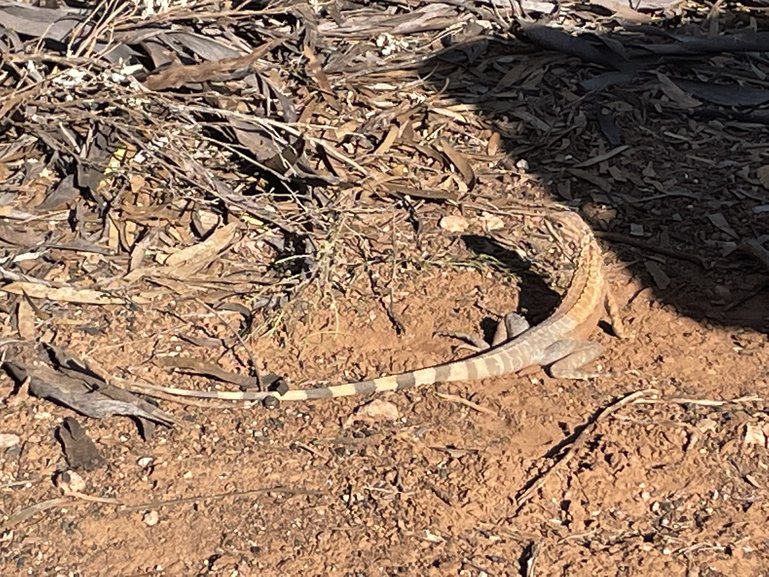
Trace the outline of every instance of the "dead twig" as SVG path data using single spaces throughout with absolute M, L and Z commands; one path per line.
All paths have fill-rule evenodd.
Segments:
M 629 394 L 601 410 L 594 420 L 583 428 L 575 437 L 568 450 L 545 471 L 535 478 L 530 480 L 515 499 L 516 507 L 516 513 L 518 513 L 535 492 L 539 490 L 558 469 L 566 466 L 592 435 L 600 423 L 625 406 L 639 402 L 645 396 L 659 394 L 656 389 L 646 389 Z
M 460 396 L 446 393 L 434 393 L 440 398 L 463 405 L 478 412 L 492 416 L 498 419 L 502 418 L 494 411 Z
M 702 258 L 696 255 L 678 250 L 660 246 L 646 241 L 618 233 L 596 231 L 595 235 L 599 238 L 613 242 L 617 242 L 645 250 L 651 252 L 660 254 L 681 260 L 685 260 L 696 264 L 707 271 L 712 265 Z
M 735 405 L 751 403 L 761 403 L 766 401 L 763 397 L 755 396 L 746 396 L 728 400 L 705 399 L 687 398 L 674 398 L 640 399 L 635 401 L 634 404 L 665 404 L 694 405 L 716 407 L 731 405 Z
M 321 491 L 307 489 L 278 486 L 248 490 L 227 492 L 164 500 L 155 500 L 140 504 L 120 507 L 120 512 L 132 512 L 150 509 L 155 509 L 189 503 L 204 501 L 219 500 L 234 497 L 239 497 L 258 494 L 271 493 L 282 493 L 291 496 L 301 495 L 310 496 L 321 496 L 325 494 Z
M 262 378 L 258 367 L 250 349 L 239 332 L 231 327 L 229 323 L 223 317 L 218 311 L 200 299 L 196 298 L 195 300 L 202 306 L 204 307 L 217 318 L 228 331 L 231 332 L 234 337 L 238 342 L 246 353 L 248 357 L 251 371 L 255 380 L 258 390 L 263 390 Z

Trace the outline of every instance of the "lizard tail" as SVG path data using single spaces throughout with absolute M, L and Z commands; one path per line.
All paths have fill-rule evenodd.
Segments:
M 404 390 L 422 385 L 431 385 L 440 383 L 482 379 L 517 371 L 512 359 L 506 354 L 493 350 L 475 357 L 395 375 L 384 376 L 374 379 L 319 388 L 290 390 L 281 395 L 277 393 L 262 393 L 266 396 L 273 396 L 282 401 L 314 400 Z
M 369 380 L 317 388 L 289 390 L 282 394 L 276 391 L 193 391 L 169 387 L 154 387 L 165 393 L 178 396 L 236 401 L 261 401 L 267 398 L 274 398 L 280 401 L 295 401 L 314 400 L 403 390 L 422 385 L 430 385 L 448 382 L 477 380 L 516 372 L 534 362 L 530 358 L 528 363 L 523 360 L 528 357 L 510 348 L 508 343 L 504 350 L 492 349 L 477 356 L 435 366 Z

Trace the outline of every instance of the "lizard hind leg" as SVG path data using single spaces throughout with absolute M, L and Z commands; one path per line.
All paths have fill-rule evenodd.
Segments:
M 512 312 L 507 314 L 501 322 L 497 326 L 492 342 L 492 347 L 497 346 L 522 334 L 530 328 L 529 322 L 520 314 Z
M 521 315 L 517 313 L 508 313 L 497 325 L 491 344 L 488 343 L 481 338 L 477 336 L 461 332 L 452 332 L 444 331 L 436 332 L 436 335 L 459 339 L 467 343 L 461 346 L 474 352 L 482 352 L 499 345 L 509 340 L 518 336 L 530 328 L 529 322 Z
M 607 289 L 605 297 L 605 307 L 608 314 L 610 324 L 614 335 L 621 339 L 632 339 L 632 333 L 626 329 L 622 321 L 619 307 L 611 291 Z
M 596 342 L 565 339 L 557 342 L 548 347 L 542 360 L 542 366 L 548 366 L 548 373 L 555 378 L 582 380 L 598 377 L 601 373 L 584 369 L 583 366 L 599 357 L 603 350 L 604 346 Z

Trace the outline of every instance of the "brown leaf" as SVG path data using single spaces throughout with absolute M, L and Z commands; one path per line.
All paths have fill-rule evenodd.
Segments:
M 31 298 L 38 298 L 54 301 L 101 305 L 126 304 L 126 298 L 113 296 L 109 293 L 92 289 L 80 289 L 73 287 L 51 287 L 27 281 L 16 281 L 0 287 L 0 291 L 20 295 L 25 295 Z M 132 301 L 138 304 L 145 304 L 150 301 L 142 297 L 133 297 Z
M 652 277 L 657 287 L 664 289 L 670 285 L 671 281 L 670 277 L 667 275 L 657 262 L 653 261 L 645 261 L 645 267 L 646 269 Z
M 686 109 L 695 108 L 702 105 L 700 101 L 690 96 L 663 73 L 657 71 L 656 75 L 660 83 L 660 88 L 666 96 L 681 107 Z
M 205 240 L 199 243 L 176 252 L 167 257 L 163 263 L 166 270 L 173 272 L 172 276 L 177 279 L 188 277 L 211 263 L 232 241 L 238 228 L 238 223 L 231 223 L 218 229 Z
M 445 139 L 442 138 L 438 140 L 438 146 L 441 151 L 457 169 L 462 176 L 466 185 L 471 189 L 475 186 L 476 178 L 474 171 L 469 161 L 465 155 L 456 149 Z
M 33 309 L 29 302 L 26 298 L 20 298 L 18 304 L 16 314 L 17 328 L 20 338 L 27 340 L 33 340 L 35 336 L 35 314 Z
M 213 80 L 225 80 L 242 77 L 251 72 L 254 64 L 274 48 L 284 41 L 280 39 L 273 39 L 246 55 L 189 65 L 181 64 L 175 64 L 151 75 L 144 82 L 145 86 L 151 90 L 159 91 L 170 88 L 177 88 L 192 83 L 198 83 Z
M 769 190 L 769 165 L 764 165 L 757 169 L 757 176 L 761 184 L 765 189 Z
M 391 147 L 397 139 L 400 131 L 398 126 L 394 125 L 391 125 L 385 137 L 379 145 L 375 150 L 373 154 L 378 155 L 385 154 Z

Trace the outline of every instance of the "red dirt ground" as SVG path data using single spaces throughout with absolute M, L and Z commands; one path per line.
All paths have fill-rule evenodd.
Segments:
M 124 507 L 78 499 L 33 515 L 3 533 L 2 556 L 6 575 L 268 575 L 372 577 L 398 575 L 470 576 L 553 575 L 766 575 L 769 568 L 766 488 L 769 484 L 768 418 L 760 403 L 745 397 L 767 394 L 769 357 L 765 335 L 750 330 L 697 323 L 656 300 L 645 279 L 633 278 L 613 251 L 607 251 L 607 271 L 634 340 L 622 341 L 598 330 L 595 337 L 607 346 L 597 366 L 606 376 L 586 382 L 557 381 L 538 371 L 530 375 L 431 387 L 369 399 L 354 398 L 283 405 L 279 408 L 203 408 L 160 403 L 185 423 L 144 442 L 129 419 L 81 420 L 108 463 L 99 470 L 82 473 L 85 495 L 120 499 Z M 348 293 L 307 300 L 304 315 L 295 314 L 289 332 L 248 341 L 259 364 L 274 372 L 309 380 L 371 376 L 435 363 L 460 355 L 449 340 L 432 337 L 436 329 L 475 331 L 484 318 L 517 308 L 518 277 L 480 265 L 460 243 L 445 245 L 438 231 L 438 244 L 456 258 L 420 267 L 383 263 L 348 283 Z M 173 376 L 151 364 L 152 358 L 181 352 L 236 368 L 233 358 L 180 341 L 178 333 L 231 337 L 222 319 L 237 327 L 237 316 L 168 302 L 169 315 L 150 310 L 61 308 L 48 325 L 57 342 L 111 375 L 129 369 L 134 379 L 193 388 L 205 387 L 200 378 Z M 61 495 L 50 480 L 66 466 L 52 430 L 71 412 L 35 398 L 16 399 L 3 411 L 0 431 L 19 434 L 22 445 L 0 454 L 0 484 L 4 515 Z M 398 337 L 382 305 L 389 297 L 406 333 Z M 695 266 L 667 260 L 668 274 L 697 274 Z M 370 278 L 378 278 L 387 298 L 372 299 Z M 380 418 L 360 411 L 361 407 L 398 412 Z M 630 261 L 639 255 L 636 249 L 612 246 Z M 623 405 L 620 399 L 647 389 L 655 389 Z M 521 500 L 526 490 L 544 474 L 544 483 Z M 438 213 L 425 223 L 436 232 Z M 10 393 L 10 382 L 3 381 L 2 395 Z

